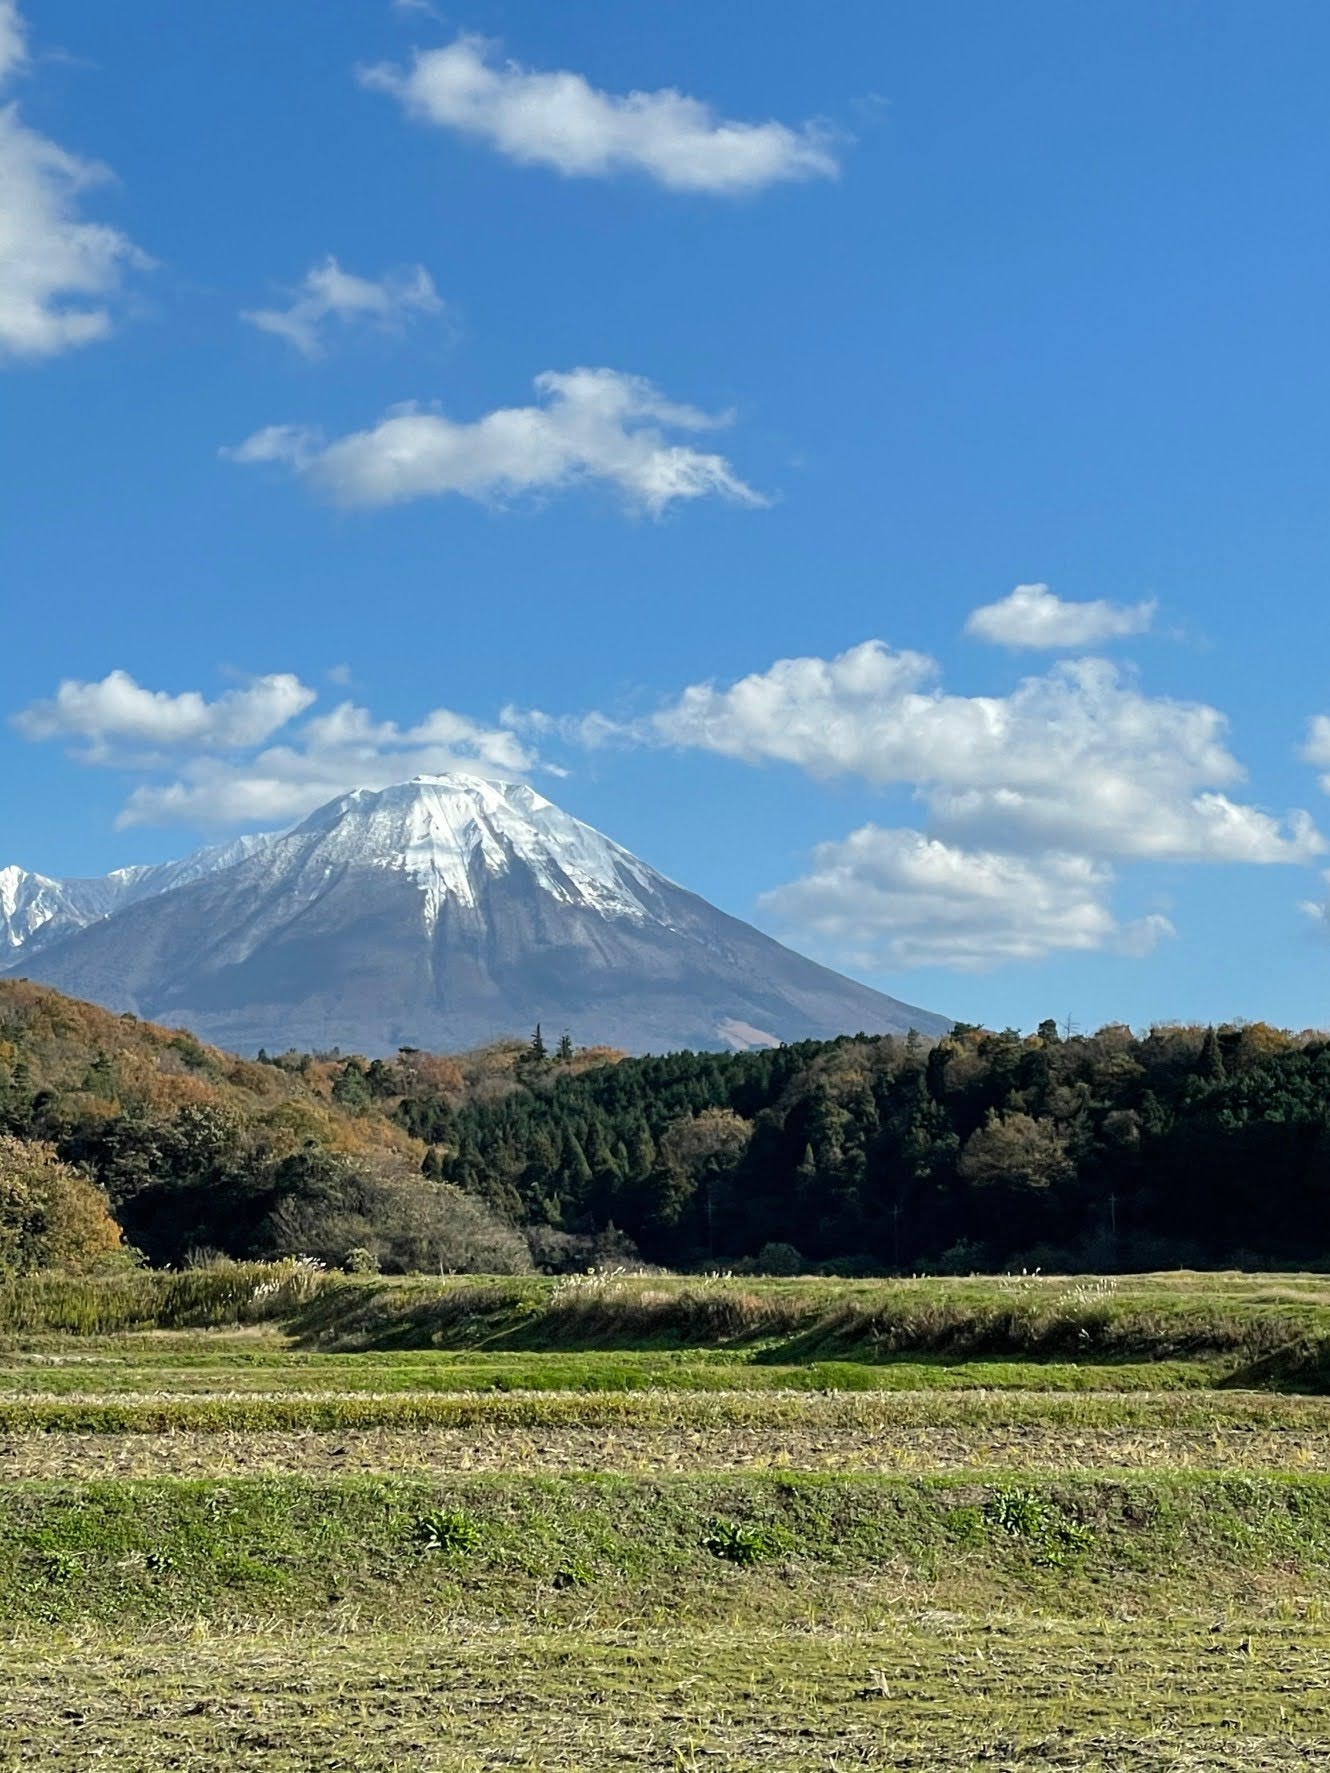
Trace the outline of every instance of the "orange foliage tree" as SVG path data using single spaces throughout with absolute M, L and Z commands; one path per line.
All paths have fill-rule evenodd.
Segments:
M 0 1134 L 0 1276 L 51 1270 L 73 1274 L 91 1273 L 123 1250 L 121 1230 L 112 1217 L 105 1195 L 79 1171 L 60 1161 L 52 1147 Z

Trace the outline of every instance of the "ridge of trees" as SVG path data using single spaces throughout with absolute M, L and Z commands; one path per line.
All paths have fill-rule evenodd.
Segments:
M 944 1039 L 850 1037 L 743 1054 L 682 1053 L 542 1079 L 497 1101 L 465 1103 L 438 1127 L 437 1171 L 513 1219 L 580 1234 L 614 1225 L 656 1263 L 823 1267 L 846 1272 L 965 1271 L 1016 1265 L 1102 1270 L 1216 1265 L 1310 1265 L 1330 1259 L 1330 1039 L 1317 1033 L 1289 1034 L 1261 1023 L 1215 1028 L 1159 1026 L 1140 1036 L 1123 1025 L 1065 1037 L 1050 1020 L 1031 1035 L 958 1026 Z
M 48 1258 L 65 1266 L 114 1259 L 121 1238 L 155 1263 L 178 1263 L 210 1250 L 241 1257 L 297 1253 L 384 1269 L 571 1267 L 634 1256 L 663 1265 L 875 1273 L 1032 1267 L 1104 1270 L 1191 1266 L 1310 1266 L 1330 1261 L 1330 1037 L 1255 1024 L 1062 1034 L 1050 1020 L 1031 1035 L 959 1026 L 943 1039 L 852 1036 L 743 1053 L 685 1052 L 637 1059 L 536 1034 L 466 1055 L 439 1056 L 404 1047 L 392 1058 L 293 1053 L 240 1060 L 178 1032 L 112 1014 L 24 981 L 0 982 L 0 1272 L 43 1260 L 34 1237 L 34 1188 L 56 1188 L 87 1245 Z

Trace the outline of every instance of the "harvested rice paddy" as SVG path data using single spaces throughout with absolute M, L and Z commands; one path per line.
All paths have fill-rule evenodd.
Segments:
M 1330 1287 L 1322 1277 L 1131 1277 L 1120 1282 L 774 1283 L 610 1279 L 593 1283 L 360 1282 L 235 1271 L 187 1276 L 13 1289 L 0 1308 L 0 1769 L 210 1770 L 227 1763 L 270 1770 L 707 1769 L 1114 1769 L 1116 1773 L 1330 1766 Z

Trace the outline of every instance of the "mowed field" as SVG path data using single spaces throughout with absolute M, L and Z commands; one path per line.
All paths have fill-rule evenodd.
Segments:
M 646 1278 L 394 1281 L 314 1274 L 289 1266 L 10 1284 L 0 1297 L 0 1769 L 366 1769 L 601 1769 L 1225 1769 L 1330 1767 L 1330 1340 L 1330 1280 L 1317 1276 L 1200 1276 L 875 1282 Z

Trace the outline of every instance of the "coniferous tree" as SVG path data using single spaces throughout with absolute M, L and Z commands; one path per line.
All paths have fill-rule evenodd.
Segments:
M 1227 1076 L 1222 1052 L 1215 1029 L 1211 1026 L 1207 1028 L 1198 1057 L 1196 1070 L 1199 1076 L 1208 1081 L 1221 1081 Z

